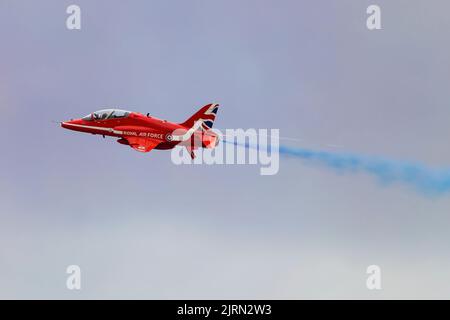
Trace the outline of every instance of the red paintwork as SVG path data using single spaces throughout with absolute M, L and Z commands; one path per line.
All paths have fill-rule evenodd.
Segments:
M 134 112 L 128 112 L 111 109 L 92 113 L 91 115 L 84 118 L 61 122 L 61 127 L 71 130 L 99 135 L 117 137 L 119 143 L 127 145 L 140 152 L 148 152 L 154 149 L 171 149 L 179 144 L 184 146 L 191 152 L 191 156 L 194 157 L 193 151 L 198 147 L 209 148 L 213 148 L 219 143 L 219 138 L 217 134 L 210 130 L 217 114 L 218 104 L 208 104 L 201 109 L 184 123 L 179 124 Z M 101 119 L 95 117 L 104 114 L 105 118 Z M 120 116 L 115 119 L 116 114 Z

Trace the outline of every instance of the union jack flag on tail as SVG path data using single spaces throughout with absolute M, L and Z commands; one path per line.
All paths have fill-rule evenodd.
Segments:
M 208 130 L 212 129 L 217 113 L 220 104 L 216 104 L 212 103 L 214 104 L 208 104 L 203 107 L 197 112 L 187 120 L 180 125 L 190 128 L 193 127 L 196 122 L 200 120 L 202 123 L 200 128 L 204 131 L 208 131 Z

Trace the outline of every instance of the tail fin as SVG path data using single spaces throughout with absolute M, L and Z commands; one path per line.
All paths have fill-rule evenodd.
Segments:
M 219 104 L 208 104 L 203 107 L 186 121 L 180 124 L 181 125 L 188 128 L 192 128 L 197 121 L 200 120 L 202 121 L 201 128 L 205 131 L 206 131 L 212 128 L 218 110 Z

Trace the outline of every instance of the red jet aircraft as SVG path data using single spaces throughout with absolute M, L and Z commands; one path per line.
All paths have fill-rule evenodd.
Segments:
M 139 113 L 116 109 L 107 109 L 98 111 L 90 114 L 80 119 L 61 122 L 61 126 L 66 129 L 105 136 L 119 137 L 118 142 L 127 145 L 140 152 L 148 152 L 154 149 L 172 149 L 177 145 L 181 145 L 185 146 L 193 158 L 195 157 L 194 150 L 199 147 L 208 148 L 214 148 L 219 142 L 219 138 L 217 134 L 210 130 L 212 128 L 219 106 L 218 104 L 208 104 L 184 122 L 179 124 L 159 119 L 148 114 L 144 115 Z

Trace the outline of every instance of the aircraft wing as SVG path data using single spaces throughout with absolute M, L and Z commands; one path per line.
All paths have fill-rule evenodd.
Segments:
M 160 141 L 149 138 L 139 137 L 124 137 L 128 142 L 130 146 L 131 147 L 135 150 L 141 152 L 149 152 L 162 142 Z

